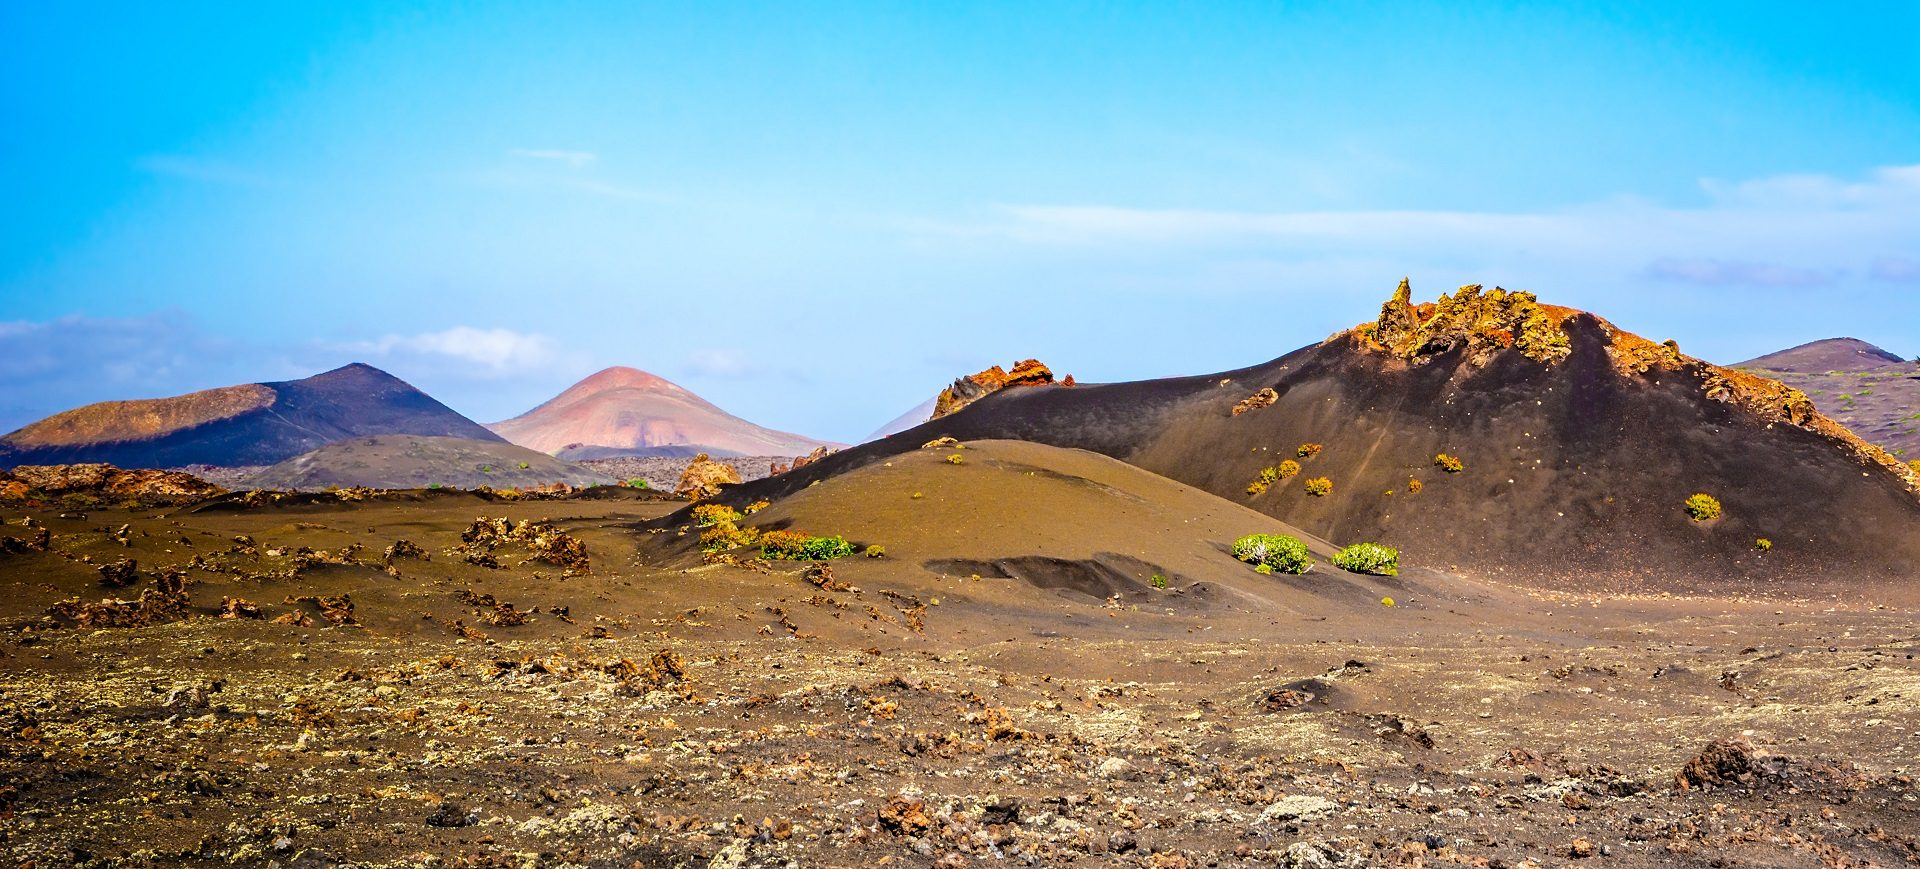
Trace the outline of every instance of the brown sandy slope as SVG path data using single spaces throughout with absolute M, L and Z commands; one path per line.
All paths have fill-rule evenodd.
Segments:
M 423 488 L 433 486 L 460 488 L 491 487 L 497 489 L 524 488 L 563 483 L 576 486 L 603 485 L 616 481 L 609 475 L 512 444 L 455 438 L 403 435 L 341 440 L 278 464 L 249 477 L 244 484 L 253 489 L 300 490 L 357 487 L 388 489 Z
M 607 458 L 619 455 L 656 455 L 662 447 L 676 447 L 720 455 L 805 455 L 821 445 L 838 445 L 764 428 L 732 415 L 670 381 L 634 368 L 612 367 L 591 375 L 547 402 L 513 419 L 491 424 L 487 427 L 515 444 L 562 457 Z
M 1844 338 L 1821 341 L 1753 359 L 1735 366 L 1778 380 L 1804 392 L 1819 409 L 1868 441 L 1881 445 L 1905 460 L 1920 459 L 1920 365 L 1857 339 Z
M 403 381 L 373 367 L 357 363 L 300 380 L 237 386 L 160 399 L 100 403 L 70 410 L 25 427 L 0 440 L 0 467 L 21 464 L 107 463 L 126 468 L 161 468 L 200 464 L 220 466 L 269 465 L 343 438 L 387 434 L 410 434 L 500 441 L 495 435 Z
M 1548 363 L 1499 346 L 1461 345 L 1407 359 L 1388 353 L 1355 330 L 1264 364 L 1220 374 L 1139 382 L 1002 391 L 954 415 L 830 457 L 816 466 L 743 487 L 737 498 L 777 497 L 948 434 L 962 439 L 1015 438 L 1099 451 L 1270 514 L 1337 543 L 1376 540 L 1402 548 L 1404 561 L 1520 580 L 1605 582 L 1609 587 L 1666 590 L 1713 582 L 1761 590 L 1795 590 L 1825 580 L 1908 584 L 1920 571 L 1920 509 L 1912 471 L 1799 405 L 1789 421 L 1785 388 L 1669 352 L 1590 315 L 1554 308 L 1549 317 L 1566 336 L 1566 358 Z M 1325 444 L 1299 476 L 1255 497 L 1244 491 L 1262 469 L 1292 456 L 1303 441 Z M 1727 512 L 1714 523 L 1693 522 L 1681 506 L 1696 491 L 1718 496 Z M 1234 416 L 1232 407 L 1265 387 L 1276 391 L 1276 404 Z M 1335 485 L 1328 497 L 1309 497 L 1302 481 L 1325 476 Z M 1465 472 L 1447 475 L 1433 464 L 1442 451 L 1464 460 Z M 1761 536 L 1775 543 L 1771 553 L 1754 551 Z M 1409 479 L 1421 479 L 1424 491 L 1411 493 Z
M 1378 610 L 1387 596 L 1404 608 L 1461 593 L 1432 571 L 1412 570 L 1395 579 L 1348 574 L 1326 563 L 1336 547 L 1261 513 L 1097 453 L 1027 442 L 987 440 L 952 448 L 916 450 L 836 476 L 780 499 L 747 519 L 752 527 L 841 535 L 861 545 L 882 545 L 885 559 L 853 559 L 837 569 L 847 576 L 896 575 L 915 568 L 939 581 L 929 586 L 981 600 L 998 613 L 1085 614 L 1105 603 L 1193 612 L 1324 613 Z M 1228 548 L 1236 538 L 1253 533 L 1288 534 L 1304 539 L 1318 564 L 1303 576 L 1262 575 L 1232 557 Z M 1165 590 L 1154 587 L 1154 576 L 1165 577 Z

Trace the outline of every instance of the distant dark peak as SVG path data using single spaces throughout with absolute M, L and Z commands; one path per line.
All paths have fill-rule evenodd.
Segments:
M 1855 371 L 1868 370 L 1906 362 L 1904 358 L 1860 339 L 1844 337 L 1815 341 L 1739 363 L 1739 367 L 1756 368 L 1803 373 L 1822 373 L 1828 371 Z

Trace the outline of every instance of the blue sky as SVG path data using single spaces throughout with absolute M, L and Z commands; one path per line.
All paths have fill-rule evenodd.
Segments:
M 388 368 L 483 422 L 515 415 L 597 368 L 620 363 L 656 371 L 757 422 L 828 438 L 857 439 L 962 373 L 1032 355 L 1095 382 L 1210 371 L 1270 359 L 1368 317 L 1403 274 L 1425 298 L 1470 281 L 1530 290 L 1723 363 L 1824 336 L 1856 335 L 1904 354 L 1920 353 L 1920 4 L 1612 3 L 1528 4 L 1305 3 L 709 4 L 327 4 L 4 4 L 0 20 L 0 430 L 76 404 L 303 375 L 358 359 Z

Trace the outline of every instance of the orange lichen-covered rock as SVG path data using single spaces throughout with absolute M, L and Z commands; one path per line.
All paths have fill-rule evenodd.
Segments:
M 1231 410 L 1231 415 L 1238 416 L 1244 413 L 1270 406 L 1278 401 L 1279 395 L 1275 390 L 1269 387 L 1261 389 L 1244 399 L 1236 403 Z
M 1562 360 L 1571 352 L 1571 342 L 1560 325 L 1573 311 L 1541 306 L 1533 293 L 1495 288 L 1487 292 L 1478 284 L 1462 286 L 1452 296 L 1444 296 L 1432 303 L 1413 305 L 1409 280 L 1403 279 L 1392 297 L 1383 306 L 1379 319 L 1356 330 L 1374 346 L 1401 358 L 1416 361 L 1458 349 L 1469 349 L 1476 361 L 1484 362 L 1494 352 L 1513 347 L 1534 360 L 1551 363 Z
M 675 489 L 676 494 L 695 500 L 710 497 L 719 493 L 721 485 L 740 484 L 744 480 L 737 469 L 725 463 L 713 460 L 705 453 L 698 453 L 683 475 Z
M 957 379 L 938 396 L 932 418 L 938 418 L 955 412 L 985 396 L 1005 388 L 1049 385 L 1055 383 L 1054 375 L 1046 365 L 1035 359 L 1028 359 L 1016 363 L 1010 372 L 996 365 L 978 373 Z M 1068 376 L 1066 385 L 1071 385 L 1072 377 Z

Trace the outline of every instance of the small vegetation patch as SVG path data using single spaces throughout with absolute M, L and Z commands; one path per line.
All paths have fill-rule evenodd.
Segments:
M 1464 469 L 1464 463 L 1457 457 L 1444 453 L 1438 453 L 1434 459 L 1434 465 L 1447 473 L 1461 473 Z
M 1407 484 L 1407 491 L 1411 494 L 1417 494 L 1421 492 L 1424 487 L 1423 482 L 1416 478 L 1410 478 Z
M 854 553 L 855 547 L 842 536 L 815 536 L 793 531 L 771 531 L 762 535 L 760 541 L 762 556 L 769 559 L 786 560 L 829 560 L 845 557 Z
M 717 504 L 702 504 L 693 508 L 694 523 L 698 527 L 733 526 L 744 518 L 742 513 L 728 506 Z
M 1303 574 L 1312 567 L 1313 561 L 1304 543 L 1297 538 L 1286 535 L 1252 534 L 1236 539 L 1231 548 L 1232 554 L 1241 561 L 1252 564 L 1262 573 L 1281 572 L 1292 574 Z
M 1756 539 L 1754 543 L 1755 551 L 1764 552 L 1770 551 L 1773 547 L 1773 542 L 1768 538 L 1762 537 Z
M 650 486 L 647 480 L 643 478 L 632 478 L 625 481 L 623 485 L 630 488 L 641 489 L 649 489 Z
M 964 463 L 964 457 L 958 454 L 953 454 L 945 457 L 946 462 L 953 465 L 960 465 Z
M 1908 467 L 1917 474 L 1920 474 L 1920 459 L 1907 461 Z
M 1312 458 L 1318 455 L 1322 450 L 1322 444 L 1313 442 L 1308 442 L 1300 444 L 1296 451 L 1296 456 L 1300 458 Z
M 1331 559 L 1334 565 L 1349 572 L 1382 576 L 1398 576 L 1398 553 L 1396 549 L 1375 543 L 1366 542 L 1352 545 L 1341 550 Z
M 753 545 L 759 542 L 762 535 L 758 529 L 750 527 L 741 528 L 730 524 L 712 527 L 699 537 L 699 548 L 704 552 L 716 552 Z
M 1309 495 L 1317 497 L 1325 496 L 1331 493 L 1333 489 L 1333 485 L 1330 479 L 1326 477 L 1317 477 L 1306 480 L 1304 484 L 1306 490 Z
M 1689 517 L 1695 521 L 1709 521 L 1722 516 L 1722 505 L 1717 499 L 1707 493 L 1697 493 L 1688 497 L 1684 504 L 1685 511 Z
M 1282 480 L 1289 479 L 1299 474 L 1301 470 L 1301 465 L 1295 460 L 1289 459 L 1281 462 L 1276 468 L 1278 479 Z

